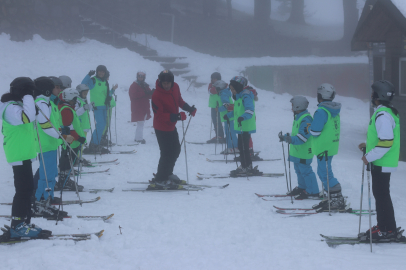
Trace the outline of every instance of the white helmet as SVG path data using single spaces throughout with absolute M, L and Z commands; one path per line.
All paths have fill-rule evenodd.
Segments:
M 293 111 L 302 111 L 307 109 L 309 104 L 308 100 L 303 96 L 294 96 L 290 101 L 292 104 Z
M 61 92 L 62 98 L 65 101 L 70 101 L 78 97 L 79 97 L 79 92 L 76 90 L 72 88 L 67 88 Z
M 320 98 L 324 100 L 328 100 L 332 101 L 335 97 L 336 90 L 335 89 L 332 85 L 327 83 L 324 83 L 320 85 L 317 90 L 318 96 L 318 98 Z
M 72 82 L 71 78 L 69 76 L 61 75 L 63 76 L 59 76 L 59 78 L 62 82 L 62 87 L 65 88 L 71 88 L 72 86 L 71 87 Z
M 83 91 L 91 90 L 89 88 L 86 84 L 79 84 L 76 88 L 76 90 L 80 93 Z

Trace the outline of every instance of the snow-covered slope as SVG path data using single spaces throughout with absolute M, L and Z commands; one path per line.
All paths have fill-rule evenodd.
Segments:
M 97 203 L 63 207 L 72 215 L 102 215 L 116 213 L 109 222 L 80 220 L 75 218 L 63 221 L 56 226 L 54 222 L 38 219 L 33 220 L 39 226 L 57 233 L 91 232 L 106 229 L 103 238 L 75 244 L 70 241 L 36 241 L 10 246 L 0 246 L 1 269 L 234 269 L 404 269 L 404 255 L 406 246 L 393 244 L 374 245 L 374 254 L 370 254 L 369 247 L 365 245 L 330 248 L 320 240 L 319 234 L 354 235 L 358 232 L 358 217 L 347 214 L 321 214 L 300 218 L 288 218 L 274 212 L 271 205 L 290 206 L 290 201 L 266 202 L 255 197 L 254 193 L 286 193 L 286 178 L 214 179 L 199 181 L 195 178 L 197 172 L 206 173 L 216 172 L 225 173 L 235 168 L 235 163 L 227 164 L 206 162 L 206 157 L 220 159 L 224 157 L 214 154 L 214 145 L 197 145 L 187 144 L 189 175 L 190 182 L 200 184 L 231 184 L 225 189 L 207 189 L 197 192 L 149 193 L 122 192 L 121 189 L 137 188 L 126 181 L 148 181 L 156 170 L 159 157 L 159 151 L 151 121 L 146 122 L 145 137 L 147 144 L 134 147 L 138 152 L 133 155 L 119 155 L 97 156 L 97 161 L 119 158 L 120 165 L 110 166 L 110 174 L 83 176 L 78 182 L 88 188 L 115 188 L 114 193 L 99 193 L 101 200 Z M 73 80 L 73 85 L 77 85 L 90 69 L 95 69 L 98 64 L 105 64 L 111 72 L 111 83 L 118 83 L 117 130 L 119 143 L 132 143 L 136 127 L 130 121 L 130 102 L 128 98 L 128 89 L 135 77 L 137 70 L 146 70 L 147 82 L 152 84 L 162 68 L 157 64 L 125 49 L 119 50 L 95 41 L 84 40 L 82 44 L 67 44 L 61 41 L 46 41 L 37 36 L 33 40 L 22 43 L 10 42 L 7 35 L 0 35 L 1 48 L 0 85 L 3 93 L 7 91 L 9 82 L 17 76 L 29 76 L 33 78 L 44 75 L 70 75 Z M 343 103 L 341 118 L 342 128 L 340 151 L 333 161 L 333 169 L 343 188 L 343 193 L 354 208 L 358 208 L 361 179 L 361 154 L 357 149 L 358 143 L 364 141 L 369 119 L 368 104 L 356 99 L 337 96 L 336 100 Z M 260 150 L 262 158 L 282 158 L 281 145 L 278 141 L 277 133 L 290 131 L 292 120 L 290 94 L 279 95 L 258 89 L 259 100 L 256 104 L 257 116 L 257 133 L 253 135 L 255 150 Z M 186 138 L 190 141 L 204 141 L 209 139 L 210 125 L 210 112 L 206 87 L 186 91 L 188 83 L 176 78 L 180 86 L 184 100 L 198 108 L 196 117 L 192 119 Z M 398 226 L 406 226 L 404 192 L 406 185 L 403 178 L 406 168 L 403 162 L 392 178 L 392 195 Z M 0 183 L 0 202 L 11 202 L 14 194 L 12 171 L 0 149 L 0 165 L 2 176 Z M 203 56 L 198 59 L 192 59 L 191 67 L 201 67 L 197 73 L 206 81 L 213 70 L 212 63 L 206 61 Z M 284 172 L 283 161 L 257 163 L 263 172 Z M 186 179 L 185 156 L 183 148 L 174 171 L 181 179 Z M 217 59 L 224 62 L 220 70 L 226 82 L 238 71 L 229 67 L 225 59 Z M 309 110 L 313 113 L 316 108 L 315 97 L 308 97 L 310 104 Z M 312 201 L 295 202 L 294 206 L 307 207 L 312 206 Z M 0 206 L 0 214 L 10 214 L 11 206 Z M 75 193 L 64 192 L 64 199 L 76 199 Z M 80 198 L 89 199 L 97 196 L 83 191 Z M 367 217 L 363 217 L 362 230 L 368 229 Z M 292 169 L 292 185 L 296 186 L 296 177 Z M 182 139 L 182 125 L 178 122 L 177 127 Z M 0 224 L 9 224 L 8 220 L 0 217 Z M 39 165 L 35 161 L 34 170 Z M 368 204 L 365 198 L 364 207 Z

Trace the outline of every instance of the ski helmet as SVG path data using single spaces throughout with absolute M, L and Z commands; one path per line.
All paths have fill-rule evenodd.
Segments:
M 292 107 L 293 111 L 302 111 L 307 109 L 309 104 L 308 100 L 303 96 L 295 96 L 289 101 L 292 103 Z
M 62 89 L 63 85 L 63 82 L 57 77 L 53 76 L 49 76 L 49 78 L 53 81 L 55 86 L 60 86 Z
M 84 91 L 86 91 L 90 90 L 88 86 L 85 84 L 79 84 L 76 88 L 76 92 L 77 90 L 79 94 Z
M 374 93 L 374 95 L 373 99 L 377 99 L 377 100 L 390 102 L 393 98 L 395 94 L 395 89 L 394 85 L 390 82 L 386 80 L 380 80 L 374 82 L 371 87 Z
M 227 88 L 227 83 L 225 83 L 225 82 L 221 80 L 217 80 L 213 85 L 216 89 L 220 90 L 220 91 L 226 88 Z
M 31 78 L 27 77 L 17 77 L 17 78 L 13 80 L 10 84 L 10 93 L 17 97 L 22 98 L 27 92 L 25 91 L 30 90 L 31 90 L 33 94 L 36 89 L 36 87 L 34 83 Z
M 63 100 L 68 102 L 69 101 L 73 100 L 79 96 L 79 95 L 78 91 L 72 88 L 67 88 L 61 92 L 62 98 Z
M 98 65 L 100 66 L 97 66 L 96 71 L 96 73 L 100 71 L 104 71 L 106 74 L 107 70 L 106 66 L 102 65 Z
M 171 82 L 173 87 L 174 81 L 174 77 L 173 73 L 169 70 L 165 70 L 161 72 L 158 77 L 159 81 L 161 85 L 162 88 L 162 82 Z
M 70 77 L 69 76 L 61 75 L 63 76 L 59 76 L 59 78 L 62 82 L 62 86 L 64 89 L 67 88 L 71 88 L 71 85 L 72 81 Z
M 140 78 L 141 78 L 145 79 L 146 77 L 146 72 L 144 71 L 138 71 L 137 74 L 137 79 Z
M 51 96 L 52 92 L 52 91 L 55 87 L 55 85 L 53 81 L 48 77 L 42 76 L 43 77 L 36 78 L 34 81 L 36 87 L 42 95 L 46 96 L 47 97 Z
M 335 97 L 336 90 L 335 89 L 332 85 L 327 83 L 324 83 L 320 85 L 317 90 L 318 98 L 320 99 L 332 101 Z
M 215 72 L 211 74 L 211 79 L 215 79 L 219 80 L 223 79 L 221 77 L 221 74 L 218 72 Z
M 246 87 L 248 83 L 248 82 L 246 78 L 242 76 L 234 76 L 230 81 L 230 86 L 231 84 L 236 91 L 238 93 L 242 92 L 245 86 Z

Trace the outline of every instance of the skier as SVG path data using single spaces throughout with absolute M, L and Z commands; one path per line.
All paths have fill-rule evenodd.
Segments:
M 61 79 L 62 85 L 62 90 L 66 89 L 67 88 L 71 88 L 72 81 L 70 77 L 65 75 L 61 75 L 63 76 L 59 76 L 60 81 Z
M 77 96 L 77 101 L 75 105 L 75 109 L 76 113 L 80 120 L 81 127 L 84 133 L 84 137 L 87 138 L 87 133 L 91 131 L 91 124 L 89 114 L 90 111 L 93 111 L 94 107 L 94 103 L 88 103 L 87 101 L 87 97 L 89 90 L 88 86 L 84 84 L 79 84 L 76 88 L 79 94 L 78 98 Z M 83 165 L 87 166 L 91 166 L 91 162 L 85 159 L 80 155 L 81 156 Z M 83 150 L 83 144 L 80 153 L 81 154 L 87 149 Z
M 359 145 L 360 149 L 364 148 L 367 152 L 362 158 L 365 165 L 371 162 L 372 185 L 372 189 L 376 204 L 377 225 L 372 227 L 372 238 L 379 240 L 396 239 L 397 233 L 397 227 L 395 219 L 394 210 L 390 194 L 390 181 L 391 173 L 396 171 L 398 165 L 400 150 L 400 129 L 399 114 L 396 108 L 391 104 L 395 91 L 393 84 L 385 80 L 373 82 L 371 87 L 373 91 L 371 97 L 371 101 L 376 110 L 370 119 L 367 135 L 367 142 Z M 368 240 L 370 236 L 369 229 L 366 233 Z
M 58 105 L 59 103 L 59 99 L 58 97 L 60 93 L 62 90 L 63 84 L 61 80 L 57 77 L 53 76 L 48 77 L 54 82 L 55 87 L 52 91 L 52 93 L 50 97 L 50 102 L 54 104 L 52 105 Z M 60 116 L 59 117 L 60 119 Z
M 143 137 L 143 130 L 145 121 L 151 119 L 150 108 L 150 104 L 149 100 L 151 99 L 153 93 L 149 87 L 148 83 L 145 83 L 146 73 L 141 71 L 137 72 L 137 80 L 130 86 L 129 90 L 129 94 L 131 102 L 131 122 L 137 122 L 135 137 L 135 141 L 143 144 L 147 143 Z
M 225 122 L 225 126 L 224 129 L 226 134 L 227 148 L 220 154 L 231 154 L 239 152 L 238 147 L 238 142 L 236 133 L 234 129 L 234 118 L 230 118 L 228 122 L 223 118 L 228 112 L 233 110 L 234 102 L 232 98 L 232 94 L 227 84 L 221 80 L 217 80 L 213 85 L 216 89 L 221 99 L 222 106 L 219 107 L 220 116 L 221 122 Z
M 314 155 L 311 148 L 312 146 L 312 137 L 306 128 L 314 121 L 307 110 L 309 102 L 304 96 L 294 96 L 290 101 L 292 104 L 292 110 L 294 114 L 294 119 L 291 134 L 279 135 L 280 141 L 285 141 L 291 145 L 289 153 L 289 161 L 294 163 L 294 168 L 297 175 L 298 182 L 298 186 L 293 189 L 293 190 L 287 194 L 293 196 L 297 199 L 319 198 L 319 190 L 315 173 L 313 171 L 311 166 L 312 160 Z
M 39 238 L 45 232 L 52 233 L 48 231 L 43 232 L 40 227 L 31 224 L 31 205 L 30 198 L 33 192 L 32 160 L 36 157 L 37 153 L 36 149 L 38 144 L 36 133 L 34 127 L 36 112 L 34 98 L 38 93 L 34 83 L 29 77 L 18 77 L 11 82 L 10 87 L 10 92 L 2 95 L 1 100 L 1 108 L 3 124 L 2 131 L 4 138 L 3 146 L 7 161 L 12 166 L 14 175 L 14 184 L 16 192 L 13 200 L 11 228 L 8 233 L 11 239 L 19 239 L 22 237 Z
M 108 92 L 108 88 L 106 78 L 107 68 L 103 65 L 99 65 L 96 70 L 97 71 L 91 70 L 89 72 L 82 81 L 82 84 L 86 84 L 90 90 L 90 101 L 95 103 L 95 108 L 94 112 L 95 122 L 95 130 L 92 137 L 88 150 L 87 154 L 94 153 L 103 153 L 101 154 L 109 153 L 109 151 L 100 145 L 102 136 L 105 130 L 107 123 L 107 112 L 106 101 L 110 102 L 111 98 L 109 98 Z M 92 75 L 96 74 L 96 76 Z
M 181 150 L 176 124 L 178 120 L 182 121 L 186 120 L 186 115 L 183 111 L 179 113 L 179 108 L 190 113 L 188 115 L 195 116 L 197 110 L 194 106 L 190 107 L 187 103 L 183 101 L 178 84 L 174 82 L 174 76 L 172 72 L 168 70 L 165 70 L 160 73 L 156 82 L 156 89 L 153 94 L 151 102 L 154 114 L 153 125 L 161 153 L 157 172 L 148 189 L 179 189 L 183 188 L 180 184 L 186 183 L 173 174 L 173 169 Z
M 61 114 L 60 124 L 62 127 L 62 135 L 70 135 L 74 137 L 74 139 L 70 146 L 73 150 L 86 142 L 85 135 L 81 127 L 80 120 L 75 111 L 75 105 L 79 96 L 77 90 L 71 88 L 67 88 L 61 92 L 59 96 L 60 102 L 58 106 L 59 110 Z M 71 163 L 74 164 L 77 158 L 76 155 L 72 154 L 70 149 L 64 146 L 61 153 L 61 157 L 59 161 L 59 166 L 60 172 L 59 179 L 57 185 L 58 190 L 64 189 L 69 190 L 76 191 L 75 180 L 71 180 L 69 176 L 71 175 Z M 78 191 L 82 191 L 84 186 L 78 185 Z
M 215 137 L 214 137 L 206 142 L 209 143 L 216 143 L 218 139 L 219 144 L 220 143 L 225 143 L 223 127 L 222 126 L 220 117 L 220 113 L 218 109 L 222 103 L 220 98 L 215 87 L 213 85 L 216 81 L 221 80 L 221 74 L 218 72 L 214 72 L 211 76 L 211 82 L 208 87 L 208 90 L 210 95 L 209 102 L 209 106 L 211 109 L 211 113 L 212 123 L 214 127 L 215 133 Z
M 249 141 L 251 134 L 256 132 L 255 106 L 254 101 L 254 95 L 248 90 L 242 90 L 247 84 L 247 78 L 240 76 L 231 78 L 229 86 L 232 94 L 236 96 L 236 100 L 233 111 L 226 114 L 223 118 L 228 121 L 234 116 L 234 128 L 238 136 L 238 146 L 240 153 L 241 165 L 237 169 L 230 172 L 231 175 L 256 175 L 260 173 L 258 170 L 252 167 L 252 162 L 249 151 Z
M 115 96 L 115 90 L 118 88 L 118 84 L 112 85 L 114 86 L 110 89 L 109 81 L 110 73 L 107 69 L 106 74 L 106 76 L 105 74 L 107 90 L 108 94 L 106 98 L 105 103 L 107 110 L 107 119 L 106 126 L 104 130 L 103 135 L 101 139 L 100 145 L 105 146 L 112 146 L 113 144 L 111 141 L 111 137 L 109 140 L 108 136 L 109 130 L 110 132 L 111 125 L 112 107 L 113 109 L 116 105 L 115 99 L 112 97 Z
M 312 123 L 308 130 L 313 137 L 312 148 L 313 153 L 317 156 L 317 164 L 318 166 L 317 173 L 323 185 L 325 192 L 330 191 L 330 209 L 335 210 L 341 210 L 345 209 L 345 202 L 341 190 L 341 186 L 337 179 L 334 176 L 332 169 L 332 157 L 338 153 L 340 134 L 340 116 L 341 104 L 333 101 L 336 91 L 334 87 L 331 84 L 325 83 L 320 85 L 317 91 L 318 108 L 314 114 Z M 313 208 L 317 209 L 329 210 L 328 200 L 324 200 Z M 325 154 L 327 151 L 328 161 L 326 161 Z M 327 185 L 327 176 L 329 181 L 329 188 Z M 328 173 L 326 170 L 326 165 L 328 168 Z
M 251 158 L 252 161 L 259 161 L 264 160 L 258 156 L 260 155 L 254 153 L 252 137 L 251 137 L 249 142 L 249 146 Z M 251 86 L 248 85 L 245 87 L 244 88 L 245 91 L 246 89 L 252 92 L 254 96 L 254 100 L 256 103 L 259 99 L 258 98 L 258 92 Z

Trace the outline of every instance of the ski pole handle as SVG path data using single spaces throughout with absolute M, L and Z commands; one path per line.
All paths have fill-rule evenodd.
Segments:
M 328 161 L 328 151 L 327 150 L 324 152 L 325 154 L 326 161 Z

